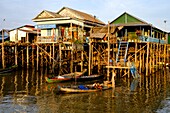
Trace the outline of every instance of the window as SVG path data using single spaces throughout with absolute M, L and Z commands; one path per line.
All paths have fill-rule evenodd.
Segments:
M 51 36 L 51 29 L 47 29 L 47 36 Z

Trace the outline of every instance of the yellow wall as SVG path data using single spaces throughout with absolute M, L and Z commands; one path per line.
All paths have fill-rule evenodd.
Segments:
M 45 29 L 41 30 L 41 36 L 47 36 L 47 31 L 48 30 Z

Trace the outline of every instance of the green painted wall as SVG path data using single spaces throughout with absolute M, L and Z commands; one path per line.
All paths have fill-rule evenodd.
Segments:
M 126 13 L 125 13 L 112 22 L 112 24 L 119 24 L 132 23 L 143 23 L 143 22 L 136 18 Z
M 168 36 L 168 44 L 170 44 L 170 33 Z

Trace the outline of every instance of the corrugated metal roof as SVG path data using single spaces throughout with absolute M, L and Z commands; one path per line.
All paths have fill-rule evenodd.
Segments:
M 67 7 L 63 7 L 63 8 L 59 10 L 59 11 L 55 13 L 56 12 L 52 12 L 50 11 L 44 10 L 34 18 L 33 17 L 34 22 L 36 19 L 41 19 L 54 18 L 58 18 L 67 17 L 74 18 L 82 20 L 86 22 L 99 23 L 97 24 L 105 25 L 105 23 L 98 19 L 94 16 L 80 11 L 72 9 Z M 71 12 L 73 14 L 68 14 L 66 15 L 62 14 L 62 10 L 63 11 L 66 10 L 67 10 Z M 71 15 L 74 14 L 76 15 Z
M 106 24 L 105 23 L 101 21 L 94 16 L 80 11 L 66 7 L 64 7 L 56 13 L 60 14 L 60 12 L 64 9 L 70 10 L 72 12 L 82 18 L 78 18 L 83 20 L 87 21 L 85 20 L 98 23 L 102 24 Z M 70 17 L 75 18 L 75 17 L 70 15 Z

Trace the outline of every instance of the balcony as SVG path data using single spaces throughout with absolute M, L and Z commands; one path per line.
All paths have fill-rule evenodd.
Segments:
M 36 42 L 37 43 L 57 43 L 57 41 L 55 37 L 51 36 L 38 36 Z

